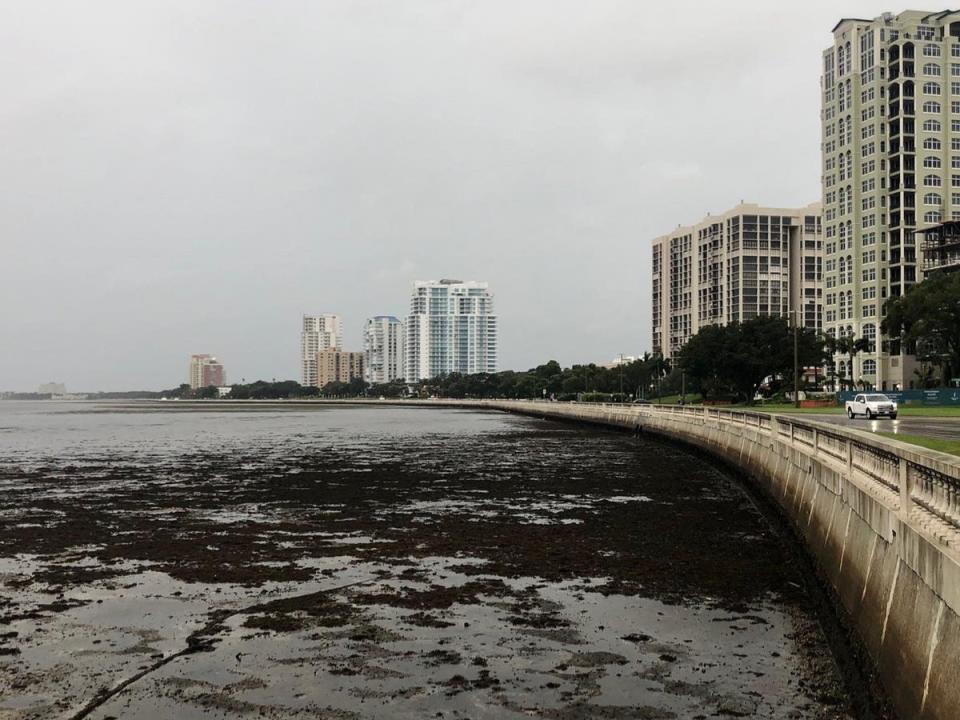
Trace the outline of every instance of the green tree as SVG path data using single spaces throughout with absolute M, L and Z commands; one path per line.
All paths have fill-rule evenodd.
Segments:
M 881 326 L 884 333 L 894 340 L 916 348 L 916 353 L 941 367 L 941 380 L 945 381 L 960 374 L 960 273 L 938 273 L 909 289 L 903 296 L 888 299 L 884 307 L 885 317 Z
M 726 396 L 745 401 L 752 402 L 763 382 L 770 377 L 792 378 L 794 365 L 794 331 L 782 317 L 760 316 L 743 322 L 736 322 L 723 326 L 707 326 L 687 341 L 679 357 L 680 364 L 694 383 L 692 387 L 698 389 L 706 397 Z M 821 365 L 825 357 L 823 340 L 812 331 L 804 328 L 797 331 L 798 358 L 800 367 Z

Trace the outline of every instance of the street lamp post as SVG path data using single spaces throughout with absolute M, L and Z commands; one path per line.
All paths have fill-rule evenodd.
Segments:
M 790 313 L 793 320 L 794 332 L 794 383 L 794 408 L 800 408 L 799 389 L 798 335 L 799 327 L 799 310 L 795 309 Z
M 620 353 L 619 372 L 619 388 L 620 400 L 622 403 L 623 397 L 623 357 L 624 359 L 623 353 Z

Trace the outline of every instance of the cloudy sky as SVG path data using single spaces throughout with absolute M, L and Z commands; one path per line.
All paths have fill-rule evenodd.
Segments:
M 802 205 L 819 199 L 818 58 L 839 15 L 871 17 L 896 8 L 861 2 L 649 2 L 602 0 L 334 0 L 43 2 L 7 0 L 0 7 L 0 389 L 30 390 L 46 380 L 64 381 L 71 390 L 165 388 L 184 382 L 190 352 L 211 352 L 223 359 L 230 379 L 298 378 L 299 318 L 304 313 L 334 312 L 343 315 L 348 349 L 359 348 L 363 320 L 372 314 L 405 314 L 412 281 L 445 277 L 488 280 L 497 297 L 502 368 L 525 368 L 554 357 L 563 363 L 605 360 L 650 349 L 649 239 L 744 199 L 771 205 Z

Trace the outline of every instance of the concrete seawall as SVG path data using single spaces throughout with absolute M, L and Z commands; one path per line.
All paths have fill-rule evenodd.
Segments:
M 664 435 L 696 446 L 743 469 L 779 506 L 792 523 L 837 596 L 876 667 L 881 681 L 902 717 L 954 720 L 960 716 L 960 459 L 865 433 L 791 417 L 697 407 L 663 407 L 509 401 L 438 401 L 424 404 L 495 409 L 543 418 L 574 420 Z

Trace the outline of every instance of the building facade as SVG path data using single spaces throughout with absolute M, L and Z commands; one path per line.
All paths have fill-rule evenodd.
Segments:
M 466 281 L 444 279 L 436 281 L 419 281 L 414 283 L 409 314 L 405 322 L 404 369 L 406 380 L 411 383 L 455 372 L 465 374 L 497 372 L 497 317 L 494 313 L 493 297 L 486 282 Z
M 404 378 L 403 365 L 403 324 L 398 318 L 391 316 L 377 316 L 366 320 L 363 336 L 363 350 L 365 358 L 365 380 L 372 384 L 382 384 Z
M 654 351 L 667 358 L 674 356 L 691 336 L 707 325 L 722 325 L 763 315 L 798 316 L 802 326 L 818 331 L 822 330 L 822 258 L 823 246 L 820 203 L 815 203 L 802 208 L 772 208 L 742 203 L 721 215 L 709 215 L 695 225 L 677 227 L 675 231 L 655 239 L 652 244 L 652 326 Z
M 886 340 L 880 331 L 885 300 L 901 295 L 923 278 L 923 248 L 916 235 L 945 221 L 960 219 L 960 12 L 905 11 L 897 15 L 886 13 L 874 19 L 843 18 L 833 29 L 833 42 L 822 55 L 822 178 L 824 221 L 825 327 L 831 336 L 865 339 L 869 348 L 852 359 L 839 355 L 834 360 L 838 373 L 849 380 L 882 389 L 909 388 L 916 362 L 899 343 Z
M 352 380 L 364 378 L 364 352 L 356 352 L 344 351 L 333 349 L 325 349 L 317 353 L 316 357 L 317 377 L 316 386 L 322 388 L 332 382 L 339 382 L 346 383 Z
M 301 384 L 308 386 L 318 386 L 317 353 L 329 349 L 340 350 L 342 346 L 342 323 L 339 315 L 325 314 L 312 316 L 304 315 L 302 319 L 301 344 Z
M 221 387 L 226 385 L 226 377 L 224 367 L 214 356 L 207 354 L 195 354 L 190 357 L 189 382 L 191 389 L 205 388 L 212 386 Z
M 949 221 L 942 224 L 923 230 L 923 237 L 922 251 L 924 278 L 937 271 L 948 272 L 960 271 L 960 221 Z

